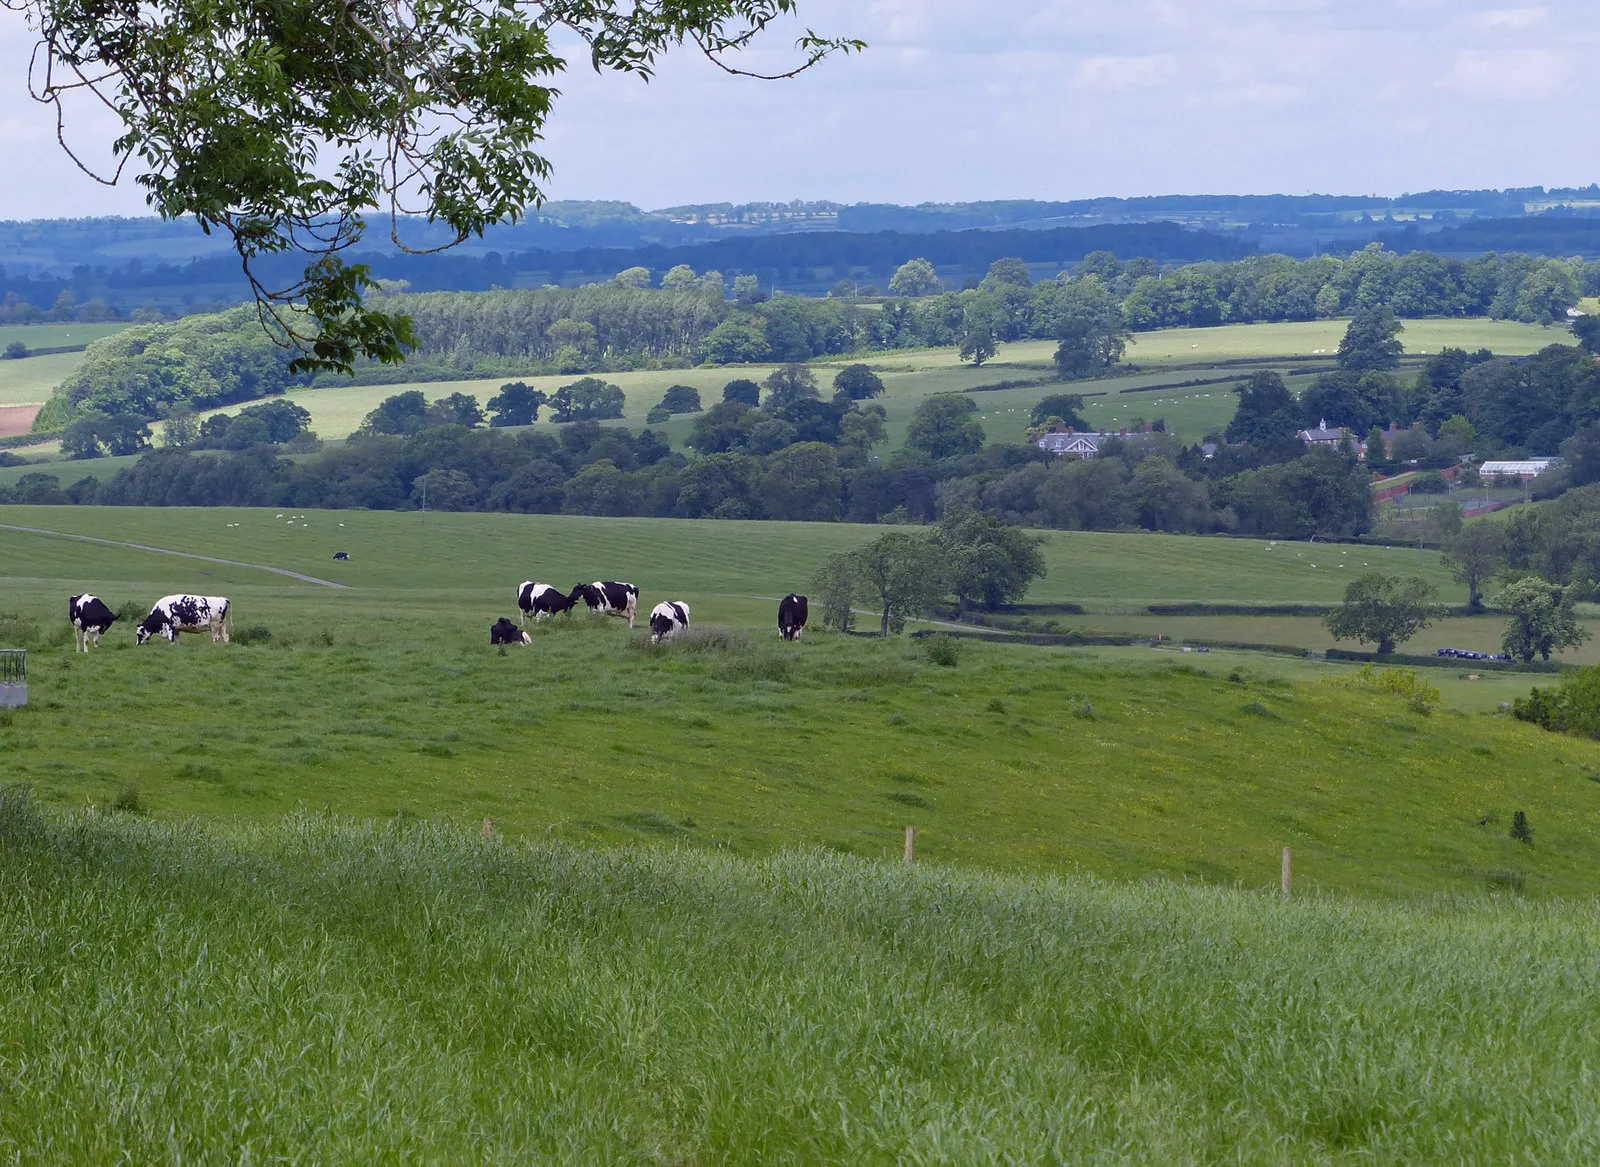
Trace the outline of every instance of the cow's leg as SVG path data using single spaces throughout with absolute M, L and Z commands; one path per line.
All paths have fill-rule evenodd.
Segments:
M 83 630 L 74 625 L 75 652 L 85 651 L 83 646 L 84 636 Z

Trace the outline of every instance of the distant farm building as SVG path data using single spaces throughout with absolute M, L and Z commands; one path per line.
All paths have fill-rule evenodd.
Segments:
M 1479 468 L 1478 473 L 1483 480 L 1514 479 L 1521 481 L 1529 481 L 1540 476 L 1560 459 L 1552 457 L 1542 457 L 1520 460 L 1486 461 Z
M 1307 448 L 1318 447 L 1338 448 L 1345 439 L 1350 439 L 1352 448 L 1360 458 L 1365 458 L 1365 442 L 1352 433 L 1347 426 L 1330 426 L 1325 418 L 1320 420 L 1317 427 L 1297 431 L 1297 435 L 1305 444 Z
M 1143 430 L 1138 431 L 1125 429 L 1114 432 L 1090 431 L 1077 431 L 1070 427 L 1052 430 L 1034 438 L 1034 444 L 1044 451 L 1055 455 L 1091 459 L 1098 456 L 1103 446 L 1114 439 L 1133 442 L 1148 440 L 1152 432 L 1148 426 Z

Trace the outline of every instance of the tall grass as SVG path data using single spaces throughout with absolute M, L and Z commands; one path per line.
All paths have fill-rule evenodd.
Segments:
M 1600 1151 L 1589 1065 L 1600 1034 L 1599 928 L 1591 905 L 1282 903 L 1263 895 L 1172 884 L 1117 885 L 883 864 L 817 851 L 785 851 L 758 861 L 675 850 L 592 851 L 549 842 L 518 847 L 405 820 L 362 824 L 311 815 L 222 830 L 122 816 L 94 819 L 42 812 L 13 787 L 0 797 L 0 1147 L 13 1162 L 1250 1162 L 1583 1162 Z

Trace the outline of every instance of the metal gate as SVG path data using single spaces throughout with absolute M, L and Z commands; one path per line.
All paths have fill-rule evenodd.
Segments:
M 28 698 L 27 677 L 27 650 L 13 649 L 0 649 L 0 708 L 26 706 Z

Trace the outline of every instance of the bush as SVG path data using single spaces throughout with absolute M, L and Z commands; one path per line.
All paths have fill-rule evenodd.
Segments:
M 941 633 L 925 638 L 925 655 L 930 662 L 941 667 L 954 667 L 959 663 L 960 647 L 957 638 Z
M 120 812 L 136 814 L 145 814 L 147 809 L 142 802 L 139 788 L 136 783 L 130 782 L 121 787 L 110 803 L 110 809 Z
M 273 638 L 273 634 L 268 626 L 256 625 L 239 629 L 233 633 L 231 639 L 233 643 L 244 645 L 269 644 Z
M 1329 684 L 1348 687 L 1371 687 L 1384 694 L 1404 699 L 1412 712 L 1427 716 L 1442 702 L 1440 690 L 1426 683 L 1417 669 L 1400 667 L 1378 670 L 1369 661 L 1356 674 L 1330 679 Z
M 1529 846 L 1533 844 L 1533 831 L 1527 819 L 1525 812 L 1521 810 L 1514 811 L 1513 821 L 1510 831 L 1510 837 Z

